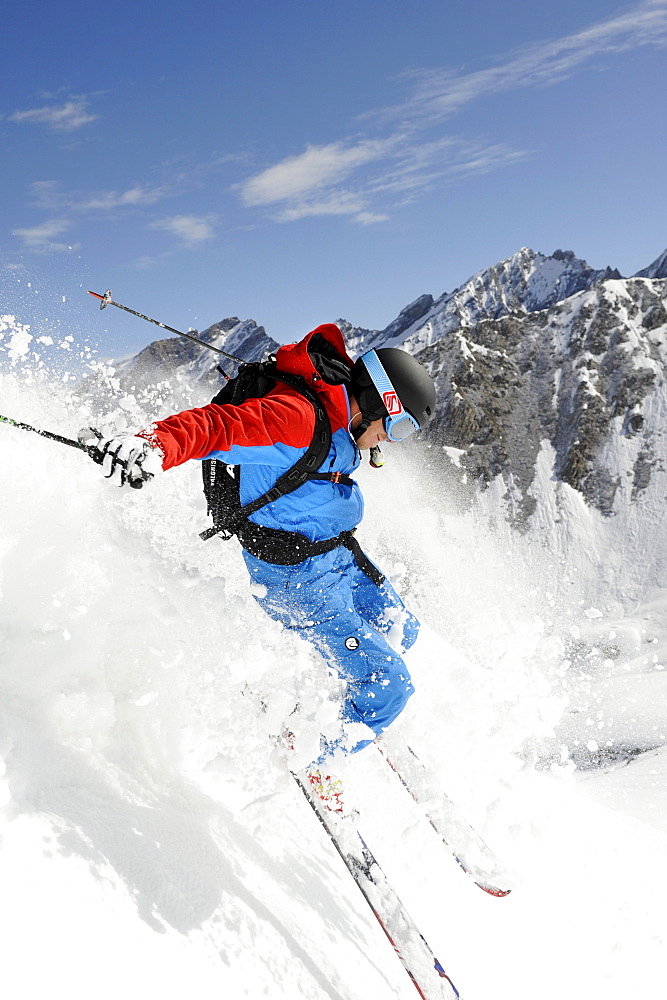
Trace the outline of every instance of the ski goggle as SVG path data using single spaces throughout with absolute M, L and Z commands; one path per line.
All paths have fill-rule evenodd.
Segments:
M 376 353 L 373 349 L 360 357 L 366 368 L 387 412 L 383 419 L 383 423 L 389 442 L 399 442 L 404 440 L 417 430 L 420 425 L 404 408 L 389 378 Z

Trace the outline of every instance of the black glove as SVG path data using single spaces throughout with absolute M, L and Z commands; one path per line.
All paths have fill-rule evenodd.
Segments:
M 162 461 L 158 450 L 143 438 L 132 435 L 105 438 L 97 431 L 92 428 L 84 428 L 78 432 L 78 441 L 84 445 L 95 462 L 102 465 L 104 476 L 120 487 L 126 485 L 139 489 L 157 473 L 162 470 Z

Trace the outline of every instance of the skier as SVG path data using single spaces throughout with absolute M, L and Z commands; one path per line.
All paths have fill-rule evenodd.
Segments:
M 360 465 L 361 453 L 386 441 L 402 441 L 429 420 L 435 409 L 435 387 L 427 371 L 405 351 L 389 348 L 366 352 L 354 363 L 348 355 L 339 327 L 324 323 L 298 343 L 279 348 L 274 362 L 278 373 L 301 377 L 323 406 L 331 428 L 331 443 L 325 461 L 298 489 L 271 498 L 233 530 L 239 536 L 255 599 L 269 616 L 313 645 L 346 683 L 339 735 L 321 741 L 322 759 L 338 748 L 351 752 L 360 750 L 386 729 L 404 708 L 414 688 L 401 654 L 416 642 L 419 624 L 381 572 L 362 551 L 353 533 L 363 516 L 363 500 L 358 486 L 349 476 Z M 239 405 L 212 404 L 173 415 L 132 436 L 105 438 L 94 431 L 95 460 L 102 464 L 104 475 L 120 487 L 191 460 L 216 459 L 239 469 L 238 494 L 242 506 L 271 490 L 280 476 L 310 449 L 317 427 L 316 408 L 299 389 L 278 380 L 266 396 L 245 398 Z

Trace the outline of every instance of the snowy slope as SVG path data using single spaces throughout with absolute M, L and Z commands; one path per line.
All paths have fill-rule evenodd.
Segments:
M 271 739 L 298 702 L 302 754 L 336 714 L 336 688 L 306 647 L 278 630 L 251 601 L 236 543 L 199 542 L 205 516 L 196 467 L 174 470 L 140 493 L 112 489 L 82 454 L 4 425 L 0 429 L 0 759 L 0 886 L 3 974 L 15 1000 L 59 994 L 73 999 L 163 997 L 337 1000 L 412 998 L 415 991 L 286 773 L 285 762 Z M 409 658 L 418 691 L 397 729 L 432 767 L 439 781 L 516 873 L 517 889 L 503 901 L 485 896 L 457 869 L 399 787 L 384 787 L 371 750 L 350 762 L 346 778 L 363 803 L 368 838 L 466 1000 L 658 997 L 665 960 L 664 920 L 667 756 L 659 749 L 609 771 L 575 771 L 572 753 L 605 743 L 607 723 L 631 703 L 613 677 L 632 685 L 633 739 L 655 746 L 655 727 L 664 724 L 664 593 L 629 616 L 620 606 L 596 607 L 577 583 L 551 590 L 550 554 L 495 519 L 450 507 L 443 472 L 430 453 L 392 453 L 385 469 L 359 472 L 369 505 L 362 538 L 424 622 L 423 634 Z M 0 380 L 1 412 L 70 435 L 97 414 L 23 352 L 26 332 L 8 321 L 2 343 L 16 363 Z M 135 427 L 149 419 L 137 397 L 122 397 L 110 422 Z M 614 631 L 619 649 L 613 661 L 597 650 L 596 641 Z M 597 567 L 613 555 L 614 538 L 600 533 Z M 582 726 L 562 732 L 574 704 Z

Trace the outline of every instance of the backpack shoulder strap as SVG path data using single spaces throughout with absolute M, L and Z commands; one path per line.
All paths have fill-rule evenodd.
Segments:
M 239 498 L 239 483 L 237 477 L 228 476 L 225 469 L 225 501 L 213 506 L 208 495 L 210 512 L 214 517 L 214 526 L 201 534 L 203 540 L 219 533 L 228 538 L 254 513 L 262 507 L 295 490 L 309 480 L 316 479 L 353 485 L 353 480 L 348 476 L 339 472 L 321 474 L 317 471 L 326 458 L 331 444 L 332 436 L 330 423 L 325 409 L 318 396 L 301 376 L 281 372 L 271 365 L 270 378 L 285 383 L 302 394 L 314 406 L 315 424 L 312 440 L 307 450 L 292 467 L 280 476 L 272 488 L 248 504 L 241 506 Z M 205 490 L 218 478 L 209 460 L 203 463 Z
M 315 411 L 315 426 L 311 443 L 306 451 L 289 470 L 280 477 L 271 489 L 253 501 L 240 508 L 241 519 L 245 519 L 260 508 L 284 495 L 292 492 L 311 478 L 327 456 L 331 443 L 332 436 L 330 423 L 324 407 L 317 396 L 301 377 L 275 372 L 275 378 L 289 385 L 304 395 L 313 406 Z

